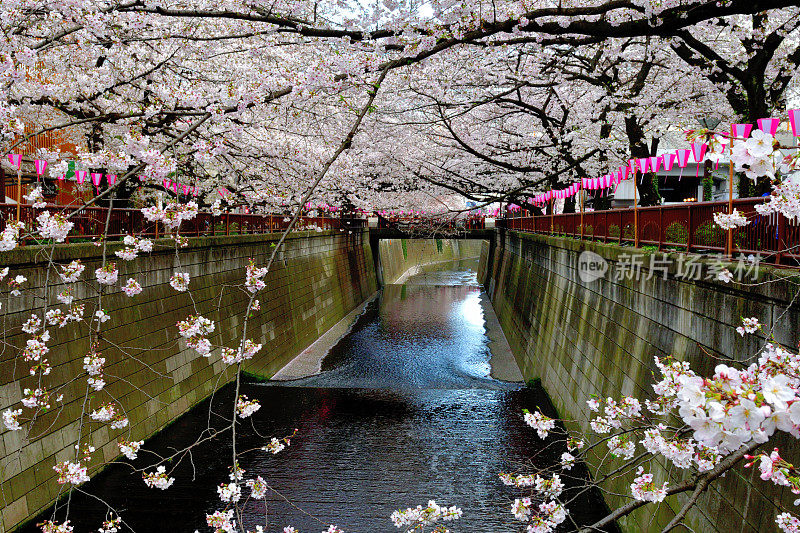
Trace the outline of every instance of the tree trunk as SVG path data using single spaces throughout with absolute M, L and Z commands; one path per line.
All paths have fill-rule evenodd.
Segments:
M 632 156 L 635 158 L 644 158 L 655 154 L 659 140 L 654 138 L 652 147 L 648 148 L 644 140 L 644 132 L 635 117 L 626 117 L 625 121 L 626 131 L 629 141 Z M 634 176 L 638 193 L 638 202 L 641 207 L 657 205 L 661 205 L 661 198 L 658 187 L 657 175 L 649 173 L 641 180 L 641 174 L 637 172 Z

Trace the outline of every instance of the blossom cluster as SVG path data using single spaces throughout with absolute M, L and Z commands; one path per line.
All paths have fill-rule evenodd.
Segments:
M 90 480 L 87 473 L 87 468 L 79 463 L 73 463 L 66 460 L 55 465 L 53 468 L 58 474 L 57 482 L 61 484 L 70 483 L 76 486 Z
M 796 175 L 785 179 L 781 182 L 773 186 L 772 193 L 765 203 L 755 205 L 755 210 L 761 215 L 767 216 L 776 213 L 780 214 L 794 221 L 800 219 L 800 179 Z
M 728 214 L 727 213 L 715 212 L 713 215 L 714 221 L 721 229 L 728 230 L 746 226 L 749 222 L 745 216 L 736 209 L 733 209 L 732 213 Z
M 800 434 L 800 404 L 797 397 L 799 381 L 797 377 L 800 366 L 800 357 L 770 342 L 761 354 L 758 361 L 741 370 L 722 364 L 716 366 L 713 377 L 704 379 L 685 367 L 667 366 L 656 360 L 665 378 L 655 386 L 668 398 L 673 397 L 677 402 L 679 414 L 685 423 L 692 427 L 695 440 L 709 447 L 717 447 L 723 452 L 731 452 L 753 440 L 764 443 L 776 430 L 788 432 L 797 438 Z
M 121 517 L 113 517 L 105 520 L 101 526 L 98 530 L 98 533 L 118 533 L 122 525 L 122 521 Z
M 770 133 L 757 129 L 750 136 L 747 140 L 734 142 L 731 154 L 731 160 L 734 164 L 737 172 L 744 172 L 749 178 L 754 179 L 763 176 L 775 177 L 776 168 L 782 161 L 783 156 L 776 149 L 777 141 Z
M 256 267 L 254 263 L 251 259 L 246 269 L 246 275 L 245 288 L 251 293 L 255 293 L 264 288 L 266 285 L 263 279 L 267 273 L 267 269 L 263 267 Z
M 511 507 L 511 511 L 515 518 L 524 522 L 528 522 L 527 533 L 549 533 L 555 530 L 557 526 L 565 521 L 568 513 L 567 509 L 561 504 L 554 501 L 542 502 L 537 505 L 530 497 L 515 499 Z
M 51 215 L 49 211 L 44 211 L 36 219 L 38 224 L 37 231 L 42 238 L 47 239 L 52 239 L 56 242 L 64 242 L 69 233 L 74 226 L 74 223 L 69 221 L 64 215 L 60 214 Z
M 234 510 L 229 510 L 227 511 L 216 511 L 212 514 L 206 516 L 206 521 L 208 526 L 214 528 L 214 533 L 236 533 L 236 522 L 233 518 Z
M 652 473 L 644 473 L 644 469 L 641 466 L 637 468 L 637 476 L 630 485 L 631 491 L 634 498 L 641 501 L 660 502 L 664 500 L 667 494 L 667 481 L 660 485 L 654 483 Z
M 174 482 L 176 478 L 169 477 L 164 466 L 158 466 L 155 472 L 147 473 L 148 472 L 143 473 L 143 479 L 146 485 L 151 488 L 157 488 L 163 490 L 168 489 Z
M 44 195 L 42 190 L 40 186 L 37 186 L 32 189 L 30 193 L 23 195 L 24 200 L 25 199 L 33 205 L 33 207 L 37 209 L 46 207 L 46 203 L 44 199 Z
M 752 461 L 745 466 L 751 467 L 757 459 L 759 462 L 760 479 L 767 481 L 768 480 L 779 486 L 788 486 L 794 494 L 800 494 L 800 472 L 790 463 L 781 457 L 776 447 L 769 455 L 765 454 L 760 454 L 756 456 L 745 456 L 748 460 Z
M 142 287 L 134 278 L 129 278 L 126 283 L 122 288 L 123 292 L 129 297 L 132 297 L 142 292 Z
M 72 283 L 77 282 L 85 268 L 85 264 L 84 266 L 79 259 L 71 261 L 68 265 L 61 265 L 61 271 L 59 275 L 63 282 L 68 283 Z
M 142 441 L 129 441 L 122 439 L 116 443 L 122 454 L 129 459 L 132 460 L 136 459 L 139 451 L 144 442 Z
M 750 318 L 742 318 L 742 326 L 737 327 L 736 330 L 742 337 L 746 334 L 752 334 L 761 329 L 762 325 L 759 320 L 755 316 Z
M 103 285 L 112 285 L 116 283 L 118 278 L 118 271 L 114 262 L 110 262 L 105 265 L 100 267 L 95 270 L 95 275 L 98 282 Z
M 37 527 L 41 529 L 42 533 L 73 533 L 73 526 L 70 525 L 70 521 L 68 520 L 62 523 L 58 523 L 51 520 L 48 520 L 41 523 L 37 524 Z
M 553 430 L 555 426 L 555 421 L 538 411 L 532 413 L 526 410 L 523 410 L 525 423 L 536 430 L 539 438 L 544 439 L 549 435 L 549 432 Z
M 225 502 L 232 502 L 234 503 L 239 501 L 241 497 L 241 488 L 239 484 L 235 482 L 220 485 L 217 489 L 220 499 Z
M 261 450 L 266 451 L 274 455 L 279 453 L 287 446 L 290 444 L 290 440 L 288 438 L 282 439 L 278 439 L 273 437 L 267 445 L 262 447 Z
M 411 531 L 420 527 L 434 524 L 440 521 L 452 521 L 461 518 L 463 513 L 461 509 L 455 506 L 448 507 L 438 505 L 434 500 L 430 500 L 425 508 L 421 504 L 414 508 L 408 508 L 404 510 L 397 510 L 392 513 L 390 518 L 397 528 L 401 528 L 407 526 L 407 531 Z
M 262 348 L 262 344 L 256 343 L 250 339 L 246 339 L 241 347 L 237 350 L 223 346 L 221 356 L 223 362 L 230 365 L 237 364 L 250 359 Z
M 215 328 L 214 322 L 206 318 L 199 315 L 197 316 L 191 315 L 185 320 L 177 323 L 180 335 L 187 339 L 187 346 L 188 346 L 204 356 L 209 356 L 211 349 L 211 343 L 207 336 L 214 332 Z
M 195 218 L 198 212 L 198 204 L 192 200 L 184 204 L 177 202 L 169 202 L 164 206 L 152 206 L 140 209 L 147 220 L 153 222 L 162 222 L 167 228 L 174 229 L 178 228 L 182 222 Z
M 251 497 L 255 499 L 263 499 L 265 498 L 268 487 L 265 481 L 261 476 L 257 476 L 255 479 L 247 481 L 245 485 L 251 489 Z
M 633 397 L 626 396 L 619 403 L 612 398 L 608 398 L 604 401 L 594 398 L 587 401 L 587 404 L 591 412 L 600 412 L 600 407 L 604 405 L 604 415 L 598 416 L 590 421 L 590 425 L 595 432 L 600 433 L 608 433 L 613 428 L 621 428 L 624 421 L 641 417 L 641 404 L 639 400 Z
M 138 252 L 151 252 L 153 248 L 153 244 L 150 239 L 140 238 L 130 235 L 126 235 L 123 240 L 124 248 L 115 252 L 116 256 L 126 261 L 130 261 L 138 257 Z
M 236 410 L 237 414 L 241 418 L 246 418 L 250 416 L 260 409 L 261 406 L 258 400 L 248 400 L 247 396 L 241 394 L 237 400 Z
M 101 357 L 101 355 L 94 346 L 89 353 L 84 357 L 83 366 L 89 377 L 87 379 L 88 384 L 96 391 L 102 390 L 105 386 L 105 382 L 103 378 L 103 367 L 105 363 L 105 358 Z
M 187 291 L 189 286 L 190 279 L 190 275 L 185 272 L 175 272 L 171 277 L 169 283 L 176 291 L 183 292 Z
M 5 427 L 9 430 L 14 431 L 21 429 L 21 426 L 19 422 L 19 418 L 22 413 L 22 409 L 8 409 L 3 412 L 3 419 Z
M 7 221 L 4 228 L 0 234 L 0 251 L 10 251 L 17 247 L 20 234 L 24 227 L 24 223 L 22 222 Z

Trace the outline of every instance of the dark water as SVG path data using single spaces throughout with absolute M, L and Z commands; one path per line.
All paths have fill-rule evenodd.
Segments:
M 267 499 L 268 531 L 280 532 L 288 524 L 305 533 L 322 531 L 332 522 L 348 532 L 368 533 L 397 531 L 388 518 L 393 510 L 426 503 L 429 499 L 463 508 L 463 518 L 453 524 L 453 531 L 513 533 L 525 528 L 510 515 L 511 503 L 521 492 L 503 486 L 497 473 L 534 467 L 552 463 L 562 450 L 554 448 L 542 451 L 542 444 L 521 419 L 522 408 L 539 408 L 554 414 L 542 390 L 490 379 L 489 354 L 474 269 L 451 272 L 429 272 L 415 276 L 401 286 L 388 286 L 326 358 L 321 375 L 282 384 L 244 383 L 242 393 L 261 402 L 262 408 L 240 428 L 239 450 L 257 449 L 273 437 L 299 430 L 290 447 L 275 456 L 256 450 L 239 459 L 248 479 L 260 474 L 273 488 Z M 113 465 L 82 488 L 121 510 L 128 525 L 137 532 L 174 532 L 211 531 L 205 524 L 205 514 L 223 508 L 216 491 L 217 484 L 227 481 L 231 455 L 229 435 L 224 435 L 183 457 L 173 475 L 177 480 L 167 492 L 146 488 L 139 475 L 123 464 Z M 164 454 L 191 444 L 208 425 L 223 427 L 234 391 L 229 385 L 147 443 L 145 447 Z M 69 513 L 76 531 L 96 531 L 107 507 L 89 496 L 75 495 Z M 581 522 L 592 520 L 602 509 L 586 497 L 575 504 L 573 512 Z M 265 523 L 265 507 L 250 501 L 245 508 L 245 524 Z M 134 464 L 144 466 L 144 453 Z

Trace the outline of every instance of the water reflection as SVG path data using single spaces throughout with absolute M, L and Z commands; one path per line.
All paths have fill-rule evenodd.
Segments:
M 489 354 L 474 268 L 451 272 L 424 272 L 401 285 L 388 286 L 326 358 L 320 375 L 288 383 L 244 383 L 241 393 L 261 401 L 262 407 L 240 430 L 239 450 L 257 449 L 273 437 L 299 431 L 291 446 L 276 456 L 255 450 L 239 459 L 247 478 L 261 475 L 273 488 L 267 499 L 268 531 L 279 532 L 290 523 L 305 533 L 317 533 L 333 522 L 348 532 L 374 533 L 396 531 L 388 518 L 393 510 L 433 500 L 463 507 L 464 516 L 453 530 L 495 533 L 522 531 L 508 510 L 518 492 L 501 485 L 497 473 L 523 468 L 541 443 L 521 419 L 521 409 L 541 407 L 554 416 L 542 390 L 497 381 L 489 377 Z M 118 463 L 93 479 L 86 488 L 124 511 L 126 521 L 136 532 L 177 532 L 206 531 L 205 514 L 223 508 L 215 488 L 228 479 L 231 452 L 228 434 L 212 442 L 201 445 L 175 467 L 176 483 L 166 492 L 147 489 L 130 467 Z M 233 394 L 230 385 L 170 426 L 145 446 L 163 455 L 193 442 L 209 422 L 223 428 Z M 78 495 L 71 501 L 74 531 L 96 531 L 106 507 L 90 497 Z M 244 521 L 252 530 L 256 523 L 264 524 L 265 506 L 252 500 L 245 505 Z M 600 509 L 586 500 L 578 504 L 587 509 L 581 519 L 590 519 Z M 537 457 L 537 461 L 554 461 L 561 451 L 554 448 Z
M 333 347 L 323 361 L 323 374 L 282 384 L 282 386 L 299 386 L 395 389 L 432 388 L 439 389 L 484 388 L 505 390 L 519 388 L 519 384 L 504 383 L 490 378 L 488 339 L 485 333 L 480 297 L 481 291 L 474 270 L 425 272 L 411 277 L 402 285 L 389 285 L 384 288 L 379 298 L 371 303 L 349 333 Z

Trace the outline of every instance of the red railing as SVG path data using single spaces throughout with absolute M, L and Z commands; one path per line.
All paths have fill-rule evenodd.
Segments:
M 74 224 L 66 242 L 93 239 L 104 234 L 111 239 L 120 238 L 128 234 L 156 238 L 164 235 L 163 225 L 147 221 L 139 209 L 116 208 L 112 209 L 108 232 L 105 231 L 108 208 L 102 207 L 89 207 L 80 213 L 69 218 Z M 211 236 L 273 233 L 285 230 L 291 221 L 288 215 L 225 214 L 218 216 L 202 212 L 193 219 L 182 223 L 180 229 L 181 236 Z M 296 229 L 313 228 L 317 227 L 330 230 L 363 228 L 367 224 L 363 218 L 300 217 Z M 28 229 L 36 227 L 36 218 L 44 209 L 35 209 L 30 205 L 22 205 L 20 217 Z M 0 228 L 4 227 L 7 220 L 15 220 L 17 204 L 4 204 L 0 205 Z M 51 213 L 61 212 L 66 215 L 75 211 L 76 207 L 46 206 Z
M 714 224 L 713 214 L 717 212 L 728 213 L 728 202 L 701 202 L 638 208 L 636 213 L 630 208 L 567 214 L 498 219 L 498 226 L 521 231 L 559 235 L 624 244 L 635 245 L 638 236 L 638 246 L 655 246 L 659 249 L 670 248 L 695 252 L 725 252 L 727 232 Z M 763 198 L 734 199 L 733 206 L 751 221 L 746 227 L 733 229 L 733 254 L 760 254 L 778 264 L 800 265 L 800 224 L 778 215 L 762 216 L 755 211 L 755 206 L 764 202 Z M 633 227 L 638 218 L 638 233 Z

